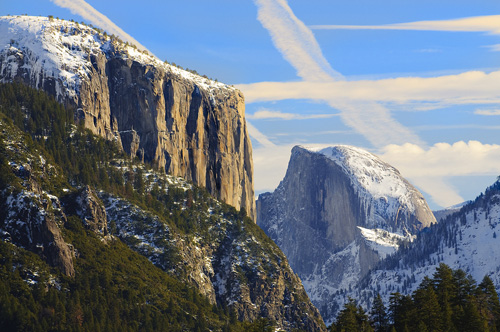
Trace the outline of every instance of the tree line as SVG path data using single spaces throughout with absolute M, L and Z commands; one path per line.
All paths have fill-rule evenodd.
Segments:
M 425 277 L 415 291 L 410 295 L 403 295 L 398 292 L 392 294 L 386 307 L 379 293 L 374 299 L 370 312 L 368 313 L 352 299 L 347 302 L 335 321 L 328 329 L 332 332 L 370 331 L 383 332 L 404 332 L 409 331 L 432 332 L 489 332 L 500 331 L 500 305 L 498 295 L 490 277 L 485 276 L 479 284 L 469 275 L 461 269 L 454 270 L 442 262 L 431 278 Z

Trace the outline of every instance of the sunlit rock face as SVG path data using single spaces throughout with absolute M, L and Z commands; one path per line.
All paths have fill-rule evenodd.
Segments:
M 245 208 L 249 216 L 255 219 L 255 207 L 253 181 L 252 149 L 244 116 L 245 109 L 243 93 L 234 88 L 191 73 L 162 62 L 156 58 L 86 26 L 71 22 L 40 17 L 0 17 L 0 45 L 4 45 L 0 52 L 0 82 L 19 81 L 52 94 L 60 101 L 74 108 L 76 117 L 94 133 L 118 142 L 128 154 L 153 163 L 172 175 L 179 176 L 207 188 L 215 197 L 240 209 Z

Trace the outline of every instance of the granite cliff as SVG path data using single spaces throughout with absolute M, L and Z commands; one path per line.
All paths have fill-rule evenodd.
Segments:
M 66 21 L 41 17 L 16 16 L 0 18 L 0 82 L 20 81 L 32 87 L 44 90 L 66 105 L 75 109 L 75 116 L 94 133 L 111 140 L 116 140 L 129 155 L 152 163 L 169 174 L 182 177 L 206 188 L 215 197 L 239 209 L 244 207 L 250 217 L 255 218 L 255 207 L 253 181 L 252 149 L 244 116 L 245 107 L 242 93 L 234 88 L 208 79 L 167 64 L 148 54 L 90 27 Z
M 364 150 L 347 146 L 336 146 L 319 151 L 294 147 L 285 177 L 274 192 L 260 195 L 257 202 L 257 222 L 285 253 L 293 269 L 303 281 L 306 290 L 326 321 L 331 321 L 339 308 L 337 304 L 338 295 L 353 287 L 382 259 L 396 251 L 401 243 L 412 241 L 419 231 L 435 223 L 435 219 L 421 194 L 402 177 L 396 169 Z

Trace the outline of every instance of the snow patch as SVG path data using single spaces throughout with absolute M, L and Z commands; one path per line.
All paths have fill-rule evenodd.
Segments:
M 369 229 L 358 226 L 356 227 L 360 230 L 362 235 L 370 247 L 372 249 L 378 253 L 381 259 L 385 259 L 389 255 L 393 254 L 398 250 L 401 243 L 406 242 L 411 242 L 416 239 L 416 235 L 412 235 L 408 233 L 406 236 L 398 233 L 392 233 L 382 229 Z

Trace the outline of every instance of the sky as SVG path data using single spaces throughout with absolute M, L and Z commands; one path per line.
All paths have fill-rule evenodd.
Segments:
M 295 145 L 316 147 L 344 144 L 365 148 L 400 170 L 401 174 L 422 191 L 432 209 L 438 209 L 473 199 L 500 176 L 500 1 L 496 0 L 343 1 L 329 0 L 246 0 L 131 1 L 33 0 L 0 1 L 0 15 L 14 14 L 45 15 L 91 23 L 147 49 L 162 60 L 167 60 L 243 90 L 246 101 L 246 117 L 253 146 L 256 194 L 274 190 L 285 175 L 291 149 Z

